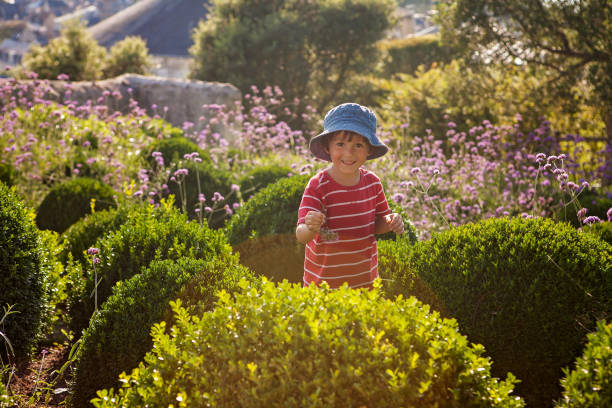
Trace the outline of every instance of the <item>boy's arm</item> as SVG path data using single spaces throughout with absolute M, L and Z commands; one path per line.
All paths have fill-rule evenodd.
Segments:
M 403 221 L 401 215 L 396 213 L 392 213 L 385 216 L 380 216 L 376 217 L 375 224 L 375 234 L 382 234 L 391 231 L 393 231 L 398 234 L 402 234 L 404 231 Z
M 325 221 L 325 216 L 323 213 L 316 211 L 309 211 L 307 215 L 305 216 L 304 223 L 300 223 L 296 228 L 296 237 L 299 243 L 305 244 L 312 240 L 319 231 L 321 227 Z

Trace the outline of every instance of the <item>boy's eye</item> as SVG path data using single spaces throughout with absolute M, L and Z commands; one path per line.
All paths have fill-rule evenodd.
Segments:
M 361 143 L 357 143 L 355 146 L 358 148 L 362 148 L 365 146 Z
M 336 146 L 340 147 L 344 145 L 344 143 L 342 142 L 338 142 L 337 141 Z

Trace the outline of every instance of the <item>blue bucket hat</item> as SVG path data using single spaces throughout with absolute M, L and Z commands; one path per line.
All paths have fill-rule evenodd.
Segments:
M 372 159 L 380 157 L 387 153 L 388 148 L 376 135 L 376 130 L 377 120 L 373 111 L 366 107 L 355 103 L 344 103 L 329 110 L 324 119 L 324 131 L 310 140 L 309 147 L 314 156 L 325 161 L 332 161 L 322 142 L 327 134 L 342 130 L 354 132 L 366 138 L 369 142 L 371 146 L 371 150 L 367 159 Z

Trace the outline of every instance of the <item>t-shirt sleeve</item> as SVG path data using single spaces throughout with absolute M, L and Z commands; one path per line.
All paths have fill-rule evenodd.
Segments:
M 376 209 L 376 217 L 387 215 L 391 213 L 386 197 L 383 190 L 382 184 L 379 182 L 377 186 Z
M 313 210 L 323 212 L 322 207 L 322 202 L 320 194 L 317 187 L 318 183 L 316 178 L 312 178 L 309 182 L 303 194 L 302 198 L 298 212 L 298 216 L 297 225 L 305 223 L 305 217 L 309 211 Z

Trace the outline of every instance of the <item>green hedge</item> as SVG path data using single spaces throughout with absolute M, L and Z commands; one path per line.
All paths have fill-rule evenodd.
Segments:
M 54 186 L 45 197 L 37 210 L 36 221 L 37 226 L 41 229 L 47 229 L 62 233 L 69 227 L 84 216 L 91 213 L 91 200 L 95 199 L 95 207 L 99 210 L 116 207 L 115 197 L 116 193 L 111 187 L 97 180 L 88 178 L 75 178 L 64 183 Z
M 612 222 L 606 221 L 607 222 L 595 223 L 583 227 L 583 231 L 595 235 L 601 239 L 611 245 L 612 245 Z
M 0 182 L 2 182 L 8 186 L 13 186 L 17 177 L 17 172 L 13 166 L 7 163 L 0 163 Z
M 32 214 L 16 196 L 14 190 L 0 182 L 0 319 L 4 314 L 3 309 L 11 305 L 16 313 L 7 316 L 0 330 L 7 336 L 12 345 L 17 360 L 23 360 L 29 356 L 40 333 L 42 318 L 42 313 L 46 306 L 45 283 L 42 254 L 39 245 L 39 237 L 37 229 L 32 220 Z M 0 338 L 0 357 L 4 362 L 8 361 L 7 349 L 4 344 L 4 339 Z
M 297 213 L 303 193 L 308 181 L 312 175 L 306 174 L 281 179 L 274 183 L 267 186 L 256 194 L 237 210 L 226 227 L 229 244 L 236 245 L 252 237 L 270 235 L 294 233 L 297 220 Z
M 218 290 L 234 291 L 241 277 L 252 278 L 250 271 L 238 264 L 236 255 L 222 254 L 220 258 L 214 258 L 208 261 L 183 258 L 176 261 L 168 260 L 154 261 L 140 273 L 116 287 L 113 293 L 93 317 L 82 338 L 82 342 L 75 366 L 74 378 L 71 388 L 70 405 L 75 407 L 86 406 L 98 389 L 114 387 L 118 388 L 117 380 L 121 372 L 128 372 L 135 368 L 152 346 L 150 331 L 152 325 L 162 320 L 169 311 L 168 302 L 181 296 L 190 304 L 199 304 L 202 309 L 207 310 L 214 304 L 215 294 Z M 182 289 L 188 283 L 188 288 Z
M 98 307 L 111 293 L 112 287 L 118 282 L 128 279 L 137 274 L 153 260 L 176 259 L 183 257 L 191 257 L 199 259 L 210 259 L 214 254 L 220 255 L 229 253 L 231 249 L 222 233 L 213 231 L 205 225 L 201 226 L 196 222 L 188 221 L 187 217 L 169 203 L 165 203 L 155 210 L 150 205 L 147 210 L 136 213 L 119 229 L 100 239 L 96 244 L 100 251 L 99 257 L 101 261 L 96 267 L 97 278 L 100 282 L 97 288 Z M 95 298 L 91 296 L 94 286 L 94 270 L 90 264 L 87 270 L 86 281 L 77 298 L 71 300 L 70 309 L 73 332 L 78 333 L 88 325 L 89 319 L 94 312 Z
M 120 207 L 95 212 L 84 217 L 71 226 L 63 235 L 63 248 L 60 256 L 63 261 L 66 262 L 70 253 L 74 260 L 79 262 L 84 265 L 90 262 L 90 259 L 85 253 L 91 246 L 92 248 L 98 239 L 109 234 L 122 226 L 128 219 L 131 213 L 140 210 L 144 210 L 143 206 L 135 205 L 121 205 Z
M 152 143 L 147 149 L 143 151 L 143 158 L 148 162 L 150 167 L 156 168 L 156 159 L 152 156 L 153 152 L 161 152 L 164 160 L 164 163 L 167 167 L 170 163 L 184 160 L 184 155 L 196 152 L 198 153 L 203 162 L 213 163 L 212 162 L 210 155 L 206 152 L 198 147 L 198 145 L 189 138 L 182 136 L 177 136 L 175 137 L 165 138 Z
M 279 180 L 288 176 L 292 171 L 290 167 L 274 164 L 270 164 L 272 165 L 258 166 L 252 169 L 243 176 L 239 182 L 241 191 L 244 198 L 248 198 L 267 186 Z
M 384 300 L 378 290 L 362 291 L 343 288 L 336 290 L 312 287 L 304 289 L 299 285 L 264 283 L 258 289 L 241 284 L 244 288 L 233 297 L 220 292 L 218 305 L 212 312 L 196 318 L 180 307 L 175 307 L 177 323 L 168 335 L 164 324 L 153 328 L 154 347 L 137 369 L 123 378 L 124 387 L 117 391 L 100 391 L 94 405 L 100 407 L 175 406 L 177 401 L 185 406 L 296 407 L 389 407 L 394 406 L 523 407 L 522 400 L 511 395 L 514 380 L 500 381 L 490 376 L 491 362 L 483 356 L 484 347 L 471 344 L 458 332 L 456 321 L 441 319 L 415 299 Z
M 564 370 L 566 377 L 562 380 L 563 396 L 556 406 L 560 408 L 600 408 L 612 406 L 612 324 L 601 320 L 597 326 L 598 331 L 588 335 L 588 341 L 583 353 L 576 362 L 573 370 Z
M 434 235 L 430 241 L 416 243 L 415 247 L 397 246 L 399 261 L 393 261 L 401 268 L 386 272 L 391 293 L 418 294 L 424 302 L 433 304 L 440 303 L 447 313 L 458 320 L 463 332 L 473 341 L 484 344 L 495 363 L 494 373 L 501 376 L 510 370 L 523 382 L 516 389 L 534 407 L 549 406 L 560 394 L 559 381 L 562 369 L 577 357 L 587 332 L 594 329 L 596 320 L 609 315 L 612 308 L 612 254 L 611 247 L 590 234 L 581 233 L 565 223 L 558 223 L 545 219 L 514 219 L 502 218 L 465 225 Z M 424 287 L 435 295 L 430 298 Z M 415 274 L 422 282 L 413 281 Z
M 175 203 L 178 208 L 184 208 L 191 219 L 198 218 L 195 209 L 199 207 L 198 197 L 200 193 L 204 194 L 206 201 L 202 206 L 202 208 L 207 206 L 213 208 L 215 204 L 213 200 L 215 191 L 222 195 L 225 199 L 216 203 L 217 209 L 210 218 L 209 225 L 213 228 L 220 228 L 225 224 L 228 214 L 223 209 L 225 204 L 230 206 L 239 201 L 238 193 L 232 191 L 233 180 L 231 176 L 228 172 L 217 169 L 213 164 L 204 162 L 199 163 L 189 162 L 185 162 L 182 166 L 183 169 L 188 169 L 188 174 L 182 179 L 178 177 L 177 181 L 181 181 L 181 184 L 172 180 L 168 180 L 168 186 L 171 194 L 175 195 Z M 179 189 L 183 188 L 184 199 Z M 207 213 L 203 211 L 204 218 L 208 217 Z
M 453 53 L 451 48 L 441 44 L 440 39 L 438 35 L 426 35 L 424 36 L 384 41 L 378 44 L 382 50 L 386 51 L 387 55 L 383 69 L 383 75 L 389 77 L 397 73 L 414 74 L 420 65 L 424 65 L 425 69 L 429 69 L 433 64 L 442 64 L 450 62 L 453 58 Z

